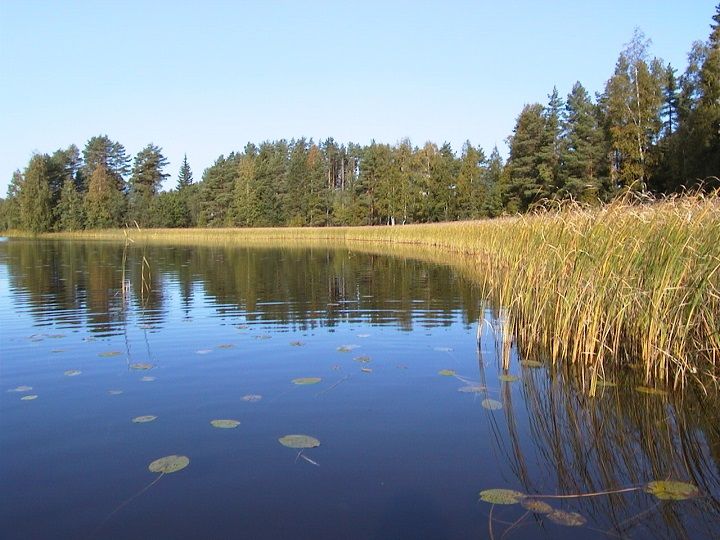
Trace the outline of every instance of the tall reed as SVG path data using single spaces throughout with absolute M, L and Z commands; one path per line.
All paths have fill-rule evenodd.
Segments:
M 720 383 L 720 197 L 716 193 L 709 195 L 691 195 L 659 201 L 622 200 L 600 208 L 561 207 L 523 216 L 481 221 L 387 227 L 144 230 L 132 232 L 135 242 L 235 245 L 275 242 L 300 245 L 339 244 L 366 250 L 396 250 L 400 246 L 466 254 L 475 266 L 473 274 L 494 306 L 503 309 L 506 327 L 526 356 L 546 357 L 549 362 L 584 368 L 580 371 L 592 393 L 607 368 L 628 366 L 642 371 L 647 383 L 683 388 L 692 379 L 704 387 Z M 123 240 L 123 230 L 51 234 L 46 237 Z

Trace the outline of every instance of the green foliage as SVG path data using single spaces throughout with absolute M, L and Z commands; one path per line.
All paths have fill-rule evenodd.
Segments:
M 123 224 L 126 210 L 126 202 L 124 194 L 117 187 L 116 178 L 102 166 L 98 166 L 94 170 L 88 182 L 88 189 L 85 200 L 86 227 L 91 228 L 105 228 L 118 227 Z
M 68 177 L 63 184 L 59 202 L 55 208 L 56 220 L 56 227 L 58 230 L 75 231 L 83 229 L 85 224 L 85 210 L 82 195 L 78 193 L 76 185 L 72 177 Z
M 36 233 L 50 231 L 53 225 L 51 177 L 50 172 L 50 156 L 37 154 L 32 157 L 24 175 L 18 196 L 20 213 L 20 223 L 24 229 Z

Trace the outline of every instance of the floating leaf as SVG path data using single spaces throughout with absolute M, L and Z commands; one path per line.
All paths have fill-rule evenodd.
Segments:
M 249 394 L 242 397 L 243 402 L 244 401 L 251 402 L 256 402 L 261 400 L 263 396 L 259 395 L 253 394 Z
M 304 342 L 300 341 L 292 341 L 291 340 L 290 345 L 295 347 L 299 347 L 304 345 Z
M 113 357 L 118 356 L 122 354 L 120 351 L 106 351 L 98 354 L 99 357 L 105 357 L 103 358 L 109 357 Z
M 521 366 L 529 368 L 539 368 L 543 366 L 543 363 L 539 361 L 533 360 L 523 360 L 519 362 Z
M 25 401 L 29 401 L 34 400 L 38 398 L 38 395 L 32 394 L 28 395 L 26 395 L 20 398 L 21 400 Z
M 699 492 L 695 485 L 688 483 L 677 481 L 665 480 L 667 481 L 652 481 L 647 484 L 645 491 L 653 495 L 659 499 L 666 500 L 682 500 L 698 496 Z
M 489 399 L 484 399 L 481 403 L 484 408 L 490 410 L 499 410 L 503 408 L 502 403 L 496 400 L 488 398 Z
M 581 526 L 585 524 L 587 520 L 581 514 L 574 512 L 568 512 L 561 510 L 555 510 L 547 514 L 548 519 L 559 525 L 568 526 Z
M 655 388 L 644 386 L 639 386 L 635 388 L 638 392 L 650 395 L 662 396 L 666 396 L 667 392 L 663 390 Z
M 539 500 L 525 497 L 527 498 L 522 499 L 520 503 L 522 507 L 534 513 L 547 514 L 553 511 L 553 507 L 548 504 L 544 502 Z
M 225 350 L 234 348 L 235 346 L 234 344 L 224 343 L 226 344 L 221 344 L 216 347 L 219 349 L 223 349 Z
M 370 357 L 365 355 L 361 355 L 354 358 L 353 359 L 354 361 L 362 363 L 369 363 L 371 362 L 371 358 Z
M 133 424 L 134 423 L 146 423 L 151 422 L 157 419 L 157 416 L 151 415 L 145 415 L 143 416 L 139 416 L 132 419 Z
M 65 349 L 54 349 L 50 351 L 54 354 L 62 353 L 66 352 Z
M 510 505 L 517 504 L 526 497 L 525 494 L 517 491 L 506 489 L 490 489 L 479 492 L 480 500 L 493 504 Z
M 338 353 L 339 352 L 350 352 L 355 349 L 359 347 L 358 345 L 343 345 L 337 348 Z
M 266 334 L 262 334 L 260 335 L 256 335 L 254 339 L 263 340 L 271 339 L 271 336 Z
M 504 374 L 499 376 L 499 380 L 503 382 L 507 382 L 509 383 L 518 381 L 520 379 L 516 376 L 507 374 Z
M 309 385 L 319 383 L 322 379 L 319 377 L 305 377 L 301 378 L 297 378 L 292 380 L 292 384 L 293 383 L 297 385 Z
M 458 392 L 467 393 L 480 393 L 486 390 L 486 387 L 481 385 L 467 385 L 469 386 L 465 386 L 458 388 Z
M 212 349 L 201 349 L 196 351 L 196 354 L 203 355 L 208 354 L 212 352 Z
M 361 371 L 367 373 L 371 373 L 372 371 L 372 369 L 367 367 L 363 367 L 362 366 Z
M 224 429 L 229 429 L 236 428 L 240 423 L 239 421 L 230 419 L 215 419 L 210 422 L 214 427 Z
M 438 374 L 442 376 L 453 376 L 457 373 L 453 370 L 447 369 L 443 369 L 439 371 Z
M 80 375 L 82 372 L 79 370 L 66 370 L 64 373 L 65 376 L 71 377 Z
M 448 353 L 453 351 L 453 348 L 449 347 L 435 347 L 433 351 L 442 352 Z
M 606 387 L 616 387 L 617 383 L 608 380 L 602 379 L 598 379 L 596 382 L 596 386 L 601 388 Z
M 297 434 L 290 434 L 292 435 L 287 435 L 280 438 L 278 440 L 282 445 L 290 448 L 299 449 L 313 448 L 320 445 L 320 441 L 316 438 L 307 435 Z
M 16 392 L 21 393 L 31 391 L 33 388 L 31 386 L 21 385 L 13 389 L 9 389 L 8 392 Z
M 181 470 L 188 466 L 190 461 L 187 456 L 179 455 L 170 455 L 157 459 L 149 464 L 148 468 L 151 472 L 167 474 L 173 473 Z
M 147 363 L 133 363 L 129 365 L 130 369 L 137 370 L 149 370 L 155 367 L 153 364 Z
M 112 389 L 110 390 L 108 390 L 108 394 L 113 395 L 119 395 L 123 393 L 123 391 L 122 390 Z
M 139 380 L 142 382 L 151 382 L 156 380 L 156 377 L 152 376 L 144 376 Z

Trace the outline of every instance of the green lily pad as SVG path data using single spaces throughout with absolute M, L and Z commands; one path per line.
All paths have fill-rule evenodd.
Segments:
M 26 395 L 20 398 L 21 400 L 25 401 L 29 401 L 34 400 L 38 398 L 38 395 L 32 394 L 28 395 Z
M 371 358 L 370 357 L 365 355 L 354 357 L 353 360 L 360 363 L 369 363 L 371 362 Z
M 486 390 L 486 387 L 481 385 L 469 385 L 458 388 L 458 392 L 465 393 L 480 393 Z
M 113 357 L 118 356 L 122 354 L 120 351 L 106 351 L 98 354 L 99 357 L 107 358 L 108 357 Z
M 144 416 L 139 416 L 132 419 L 133 424 L 134 423 L 146 423 L 151 422 L 157 419 L 157 416 L 151 415 L 142 415 Z
M 548 514 L 554 511 L 554 508 L 550 505 L 540 500 L 527 497 L 527 498 L 522 499 L 520 503 L 523 508 L 530 511 L 534 513 L 544 514 Z
M 157 459 L 149 464 L 148 468 L 151 472 L 167 474 L 173 473 L 181 470 L 188 466 L 190 461 L 187 456 L 179 455 L 170 455 Z
M 219 349 L 223 349 L 225 350 L 232 349 L 236 346 L 234 344 L 224 343 L 226 344 L 221 344 L 216 347 Z
M 510 505 L 520 503 L 526 496 L 525 494 L 517 491 L 506 489 L 490 489 L 479 492 L 480 500 L 493 504 Z
M 322 379 L 319 377 L 304 377 L 302 378 L 297 378 L 292 380 L 292 383 L 298 385 L 309 385 L 319 383 Z
M 129 365 L 130 369 L 137 370 L 149 370 L 155 367 L 153 364 L 147 363 L 133 363 Z
M 665 480 L 667 481 L 652 481 L 647 484 L 645 491 L 653 495 L 659 499 L 666 500 L 683 500 L 695 497 L 699 495 L 698 488 L 693 484 L 677 481 Z
M 350 352 L 355 349 L 358 348 L 358 345 L 343 345 L 337 348 L 338 353 L 339 352 Z
M 453 376 L 457 373 L 453 370 L 447 369 L 443 369 L 439 371 L 438 374 L 442 376 Z
M 316 447 L 320 445 L 320 441 L 316 438 L 307 435 L 297 434 L 290 434 L 292 435 L 287 435 L 280 438 L 277 440 L 284 446 L 296 449 L 304 449 Z
M 492 411 L 495 410 L 499 410 L 503 408 L 503 407 L 502 403 L 496 400 L 488 398 L 489 399 L 484 399 L 481 403 L 481 404 L 484 408 Z
M 65 376 L 72 377 L 80 375 L 82 372 L 79 370 L 66 370 L 64 373 Z
M 291 340 L 290 345 L 295 347 L 299 347 L 304 345 L 304 342 L 300 341 L 292 341 Z
M 30 391 L 33 389 L 31 386 L 24 385 L 20 385 L 13 389 L 9 389 L 8 392 L 15 392 L 22 393 Z
M 667 392 L 663 390 L 655 388 L 644 386 L 639 386 L 635 388 L 638 392 L 650 395 L 662 396 L 666 396 Z
M 215 419 L 210 422 L 214 427 L 224 429 L 231 429 L 235 428 L 240 425 L 240 421 L 229 419 Z
M 251 402 L 256 402 L 261 400 L 263 396 L 259 395 L 253 394 L 249 394 L 242 397 L 243 402 L 244 401 Z
M 507 382 L 509 383 L 518 381 L 520 379 L 516 376 L 507 374 L 504 374 L 499 376 L 499 380 L 503 382 Z
M 543 363 L 539 361 L 533 360 L 523 360 L 519 362 L 521 366 L 529 368 L 538 368 L 543 367 Z
M 596 382 L 596 386 L 600 388 L 611 387 L 617 387 L 617 383 L 614 382 L 609 380 L 603 379 L 598 379 Z
M 581 526 L 585 524 L 587 520 L 581 514 L 574 512 L 568 512 L 560 510 L 555 510 L 547 514 L 548 519 L 559 525 L 568 526 Z

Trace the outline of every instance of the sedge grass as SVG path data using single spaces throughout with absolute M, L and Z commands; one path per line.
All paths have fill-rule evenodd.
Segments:
M 266 245 L 270 243 L 304 246 L 323 244 L 404 253 L 448 261 L 448 251 L 464 255 L 464 262 L 474 266 L 473 275 L 494 307 L 501 308 L 504 343 L 512 338 L 526 357 L 546 357 L 550 363 L 582 368 L 582 378 L 591 392 L 607 369 L 640 364 L 647 384 L 682 388 L 692 380 L 705 388 L 720 383 L 720 196 L 714 195 L 691 195 L 649 203 L 624 200 L 599 208 L 566 207 L 493 220 L 385 227 L 209 229 L 148 229 L 131 231 L 134 242 L 191 245 Z M 48 238 L 124 241 L 123 229 L 44 234 Z

